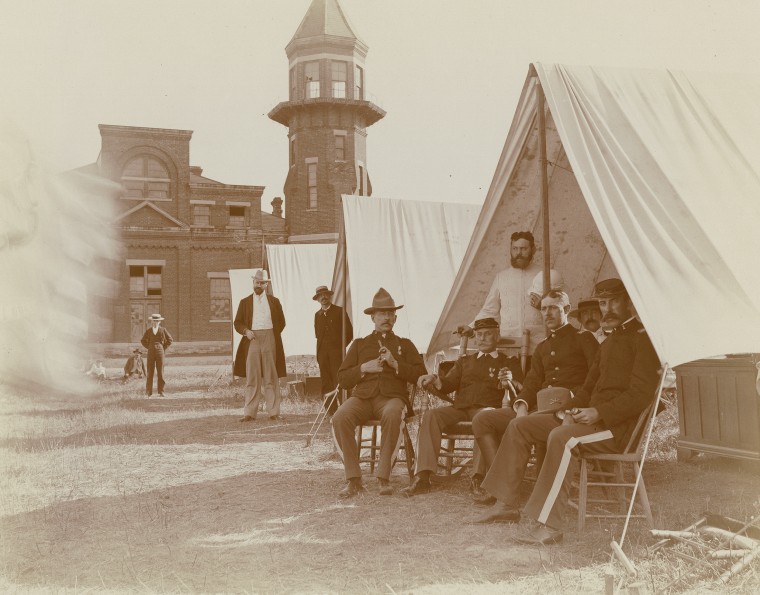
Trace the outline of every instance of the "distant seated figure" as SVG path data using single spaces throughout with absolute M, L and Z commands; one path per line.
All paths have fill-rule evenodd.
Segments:
M 599 343 L 603 342 L 607 336 L 601 325 L 602 315 L 598 300 L 594 298 L 588 298 L 590 299 L 580 300 L 577 309 L 573 310 L 569 313 L 569 318 L 576 318 L 580 324 L 580 331 L 587 331 L 591 332 Z
M 85 374 L 94 378 L 98 380 L 106 380 L 106 371 L 104 366 L 102 360 L 96 360 L 91 366 L 89 370 Z
M 443 377 L 433 374 L 422 375 L 418 380 L 418 386 L 424 389 L 432 387 L 444 394 L 457 391 L 451 405 L 430 409 L 424 414 L 417 439 L 417 457 L 415 469 L 416 477 L 410 486 L 402 490 L 402 494 L 409 497 L 429 492 L 431 488 L 430 477 L 436 473 L 441 445 L 441 435 L 446 428 L 458 422 L 471 421 L 476 414 L 486 409 L 501 408 L 507 378 L 511 377 L 509 357 L 496 350 L 499 334 L 499 323 L 493 318 L 475 320 L 474 328 L 478 352 L 460 357 Z
M 139 378 L 143 378 L 146 374 L 145 365 L 141 353 L 139 349 L 134 349 L 131 356 L 128 358 L 124 367 L 124 375 L 123 379 L 125 382 L 135 374 Z

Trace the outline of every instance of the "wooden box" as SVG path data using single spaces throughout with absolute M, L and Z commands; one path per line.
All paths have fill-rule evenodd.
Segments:
M 695 452 L 705 452 L 745 459 L 760 460 L 760 397 L 757 386 L 759 354 L 745 354 L 721 359 L 696 360 L 676 367 L 680 434 L 678 441 L 678 460 L 687 460 Z

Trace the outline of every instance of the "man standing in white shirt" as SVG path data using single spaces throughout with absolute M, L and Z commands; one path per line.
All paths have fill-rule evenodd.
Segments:
M 270 419 L 280 419 L 280 395 L 278 377 L 286 376 L 284 351 L 282 344 L 281 333 L 285 326 L 285 319 L 279 300 L 265 292 L 269 280 L 267 272 L 260 269 L 252 276 L 254 293 L 240 301 L 234 323 L 235 330 L 243 336 L 239 345 L 235 360 L 234 375 L 246 377 L 246 398 L 241 422 L 255 421 L 262 395 L 265 397 L 267 409 Z
M 532 233 L 528 231 L 520 231 L 512 234 L 510 249 L 510 266 L 496 274 L 483 306 L 474 319 L 494 318 L 500 322 L 501 337 L 522 337 L 524 329 L 529 331 L 529 356 L 533 353 L 535 346 L 545 338 L 545 331 L 540 309 L 540 301 L 532 305 L 529 293 L 535 277 L 543 272 L 541 266 L 532 262 L 535 252 L 535 242 Z M 468 336 L 473 336 L 472 324 L 458 327 L 459 332 Z

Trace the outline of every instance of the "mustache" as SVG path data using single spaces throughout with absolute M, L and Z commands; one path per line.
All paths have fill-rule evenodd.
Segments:
M 615 314 L 609 312 L 603 316 L 602 321 L 618 320 L 621 318 Z

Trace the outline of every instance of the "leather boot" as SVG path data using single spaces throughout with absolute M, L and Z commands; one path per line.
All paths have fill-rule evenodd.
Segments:
M 338 498 L 343 499 L 347 499 L 363 493 L 366 491 L 362 483 L 361 478 L 350 478 L 347 484 L 338 494 Z
M 407 497 L 428 493 L 431 491 L 432 487 L 428 477 L 417 476 L 411 485 L 401 490 L 401 494 Z

